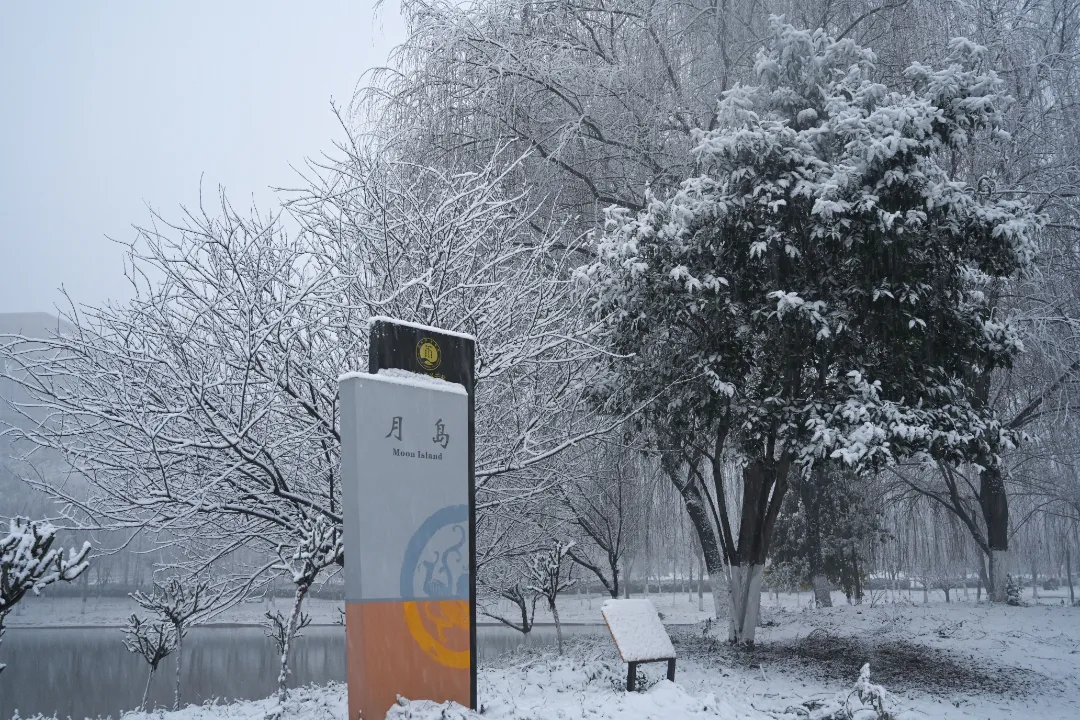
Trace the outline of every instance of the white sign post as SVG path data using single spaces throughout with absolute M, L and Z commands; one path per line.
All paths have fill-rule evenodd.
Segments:
M 340 378 L 346 601 L 346 646 L 350 717 L 382 718 L 399 696 L 440 702 L 450 700 L 468 706 L 471 694 L 470 597 L 469 462 L 468 394 L 461 385 L 401 370 L 384 370 L 377 374 L 351 373 Z

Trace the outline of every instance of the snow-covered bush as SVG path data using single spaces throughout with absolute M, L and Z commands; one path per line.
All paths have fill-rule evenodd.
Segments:
M 133 613 L 125 629 L 125 645 L 129 652 L 140 655 L 149 666 L 149 671 L 139 710 L 145 711 L 150 684 L 159 664 L 177 648 L 177 637 L 172 624 L 165 620 L 145 621 Z
M 209 584 L 196 578 L 183 579 L 175 576 L 163 581 L 155 581 L 152 593 L 148 595 L 139 590 L 129 595 L 139 606 L 155 615 L 164 623 L 168 623 L 171 627 L 176 656 L 176 670 L 174 692 L 174 710 L 180 710 L 183 640 L 195 618 L 206 609 L 209 603 L 207 597 Z
M 894 716 L 894 712 L 889 709 L 889 695 L 883 686 L 872 683 L 870 679 L 870 667 L 867 662 L 862 667 L 854 689 L 850 695 L 846 704 L 852 720 L 858 720 L 862 718 L 877 720 L 891 720 Z M 858 700 L 859 707 L 851 709 L 851 702 L 853 698 Z
M 88 568 L 89 543 L 85 541 L 80 550 L 71 549 L 66 557 L 60 548 L 53 548 L 58 528 L 47 522 L 35 521 L 25 518 L 15 518 L 10 521 L 8 534 L 0 539 L 0 643 L 4 633 L 4 619 L 25 596 L 28 591 L 37 594 L 47 586 L 60 581 L 70 582 L 80 576 Z M 6 664 L 0 663 L 0 673 L 4 670 Z
M 1023 604 L 1022 597 L 1022 593 L 1023 589 L 1021 583 L 1014 578 L 1012 574 L 1008 574 L 1006 580 L 1006 601 L 1009 606 L 1019 606 Z
M 862 666 L 859 676 L 852 690 L 830 701 L 825 702 L 810 700 L 799 706 L 789 707 L 785 716 L 790 715 L 807 718 L 811 720 L 894 720 L 898 713 L 893 698 L 883 686 L 872 683 L 870 677 L 870 667 L 867 663 Z

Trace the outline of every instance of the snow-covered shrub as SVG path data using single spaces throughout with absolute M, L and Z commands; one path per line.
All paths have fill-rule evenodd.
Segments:
M 1008 605 L 1014 606 L 1018 606 L 1022 605 L 1022 585 L 1009 573 L 1006 580 L 1006 601 Z
M 893 699 L 884 687 L 871 682 L 869 663 L 862 665 L 859 677 L 852 690 L 830 702 L 823 703 L 817 700 L 810 700 L 798 706 L 788 708 L 788 713 L 814 720 L 893 720 L 898 716 Z
M 177 639 L 174 629 L 167 620 L 145 621 L 133 613 L 125 630 L 125 645 L 129 652 L 137 654 L 147 662 L 150 667 L 139 710 L 145 711 L 151 681 L 160 663 L 177 648 Z
M 53 549 L 57 528 L 48 522 L 35 521 L 25 518 L 15 518 L 10 521 L 8 534 L 0 539 L 0 643 L 3 638 L 5 617 L 30 590 L 36 595 L 48 585 L 61 581 L 70 582 L 82 574 L 88 566 L 87 557 L 90 551 L 90 544 L 86 543 L 77 551 L 72 548 L 66 558 L 60 548 Z M 7 666 L 0 662 L 0 673 Z
M 854 689 L 850 695 L 846 704 L 852 720 L 860 718 L 873 718 L 877 720 L 890 720 L 895 714 L 888 709 L 889 701 L 888 693 L 883 686 L 872 683 L 870 679 L 870 666 L 866 662 L 862 667 Z M 851 710 L 851 702 L 854 696 L 862 706 Z
M 157 616 L 163 622 L 171 625 L 177 658 L 174 692 L 174 710 L 180 710 L 183 640 L 197 616 L 206 609 L 208 603 L 206 597 L 209 587 L 208 583 L 192 578 L 183 579 L 174 576 L 165 581 L 155 581 L 153 591 L 149 596 L 139 590 L 129 596 L 141 607 Z

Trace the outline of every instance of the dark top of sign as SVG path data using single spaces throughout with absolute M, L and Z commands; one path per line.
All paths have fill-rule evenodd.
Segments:
M 396 368 L 433 376 L 461 384 L 471 395 L 474 385 L 474 368 L 475 346 L 474 341 L 459 334 L 451 334 L 432 328 L 419 327 L 411 324 L 400 324 L 390 320 L 377 319 L 370 324 L 369 372 L 376 373 L 381 369 Z

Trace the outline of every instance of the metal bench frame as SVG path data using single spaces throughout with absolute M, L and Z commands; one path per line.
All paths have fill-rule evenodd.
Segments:
M 642 664 L 660 662 L 667 662 L 667 680 L 674 682 L 675 676 L 676 658 L 660 658 L 651 660 L 633 661 L 628 663 L 628 670 L 626 688 L 627 692 L 633 692 L 636 688 L 636 677 L 637 665 Z

